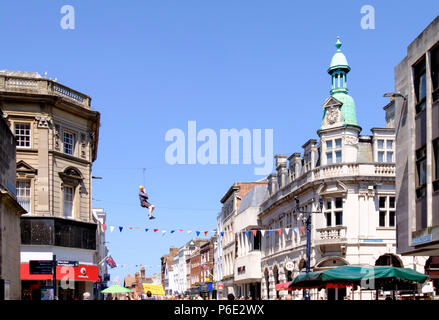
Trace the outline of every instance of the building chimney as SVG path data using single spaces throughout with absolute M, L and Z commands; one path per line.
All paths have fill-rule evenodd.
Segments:
M 286 185 L 287 175 L 287 168 L 286 170 L 287 162 L 287 155 L 277 155 L 275 156 L 276 162 L 276 168 L 278 181 L 278 185 L 279 189 Z
M 143 266 L 140 270 L 141 274 L 141 279 L 144 280 L 146 279 L 145 270 L 145 269 Z
M 277 173 L 273 173 L 268 176 L 268 190 L 270 195 L 274 194 L 277 191 L 278 187 L 277 177 Z

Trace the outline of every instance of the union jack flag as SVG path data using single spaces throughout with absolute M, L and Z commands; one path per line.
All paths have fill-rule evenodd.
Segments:
M 106 260 L 107 265 L 111 267 L 109 268 L 113 268 L 117 267 L 117 265 L 114 260 L 111 256 L 111 255 L 107 257 Z

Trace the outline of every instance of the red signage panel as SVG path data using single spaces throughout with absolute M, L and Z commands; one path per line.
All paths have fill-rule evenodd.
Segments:
M 65 279 L 79 281 L 90 281 L 97 282 L 99 279 L 99 271 L 98 266 L 84 265 L 80 265 L 76 267 L 61 266 L 57 266 L 56 270 L 56 274 L 57 280 Z M 21 273 L 21 280 L 52 280 L 54 276 L 50 275 L 46 275 L 30 274 L 29 263 L 21 263 L 20 269 Z

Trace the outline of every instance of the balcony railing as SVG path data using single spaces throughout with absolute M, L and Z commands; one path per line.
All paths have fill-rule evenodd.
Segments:
M 20 76 L 2 75 L 0 77 L 0 90 L 3 90 L 17 92 L 23 91 L 28 93 L 33 92 L 36 94 L 41 94 L 56 95 L 88 108 L 90 107 L 90 99 L 88 96 L 81 93 L 61 84 L 49 79 L 43 78 L 33 78 Z
M 347 227 L 345 226 L 336 226 L 334 227 L 328 227 L 316 229 L 317 233 L 317 237 L 316 242 L 318 244 L 331 243 L 335 243 L 346 242 L 346 235 Z

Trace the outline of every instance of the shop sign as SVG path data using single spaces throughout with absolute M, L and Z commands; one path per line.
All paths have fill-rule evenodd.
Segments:
M 35 275 L 48 274 L 52 275 L 53 271 L 53 261 L 51 260 L 32 260 L 30 261 L 29 262 L 29 273 Z
M 294 269 L 294 262 L 290 261 L 286 263 L 285 267 L 287 271 L 293 271 Z
M 218 284 L 217 287 L 218 292 L 219 291 L 223 291 L 224 289 L 224 285 L 222 284 Z

